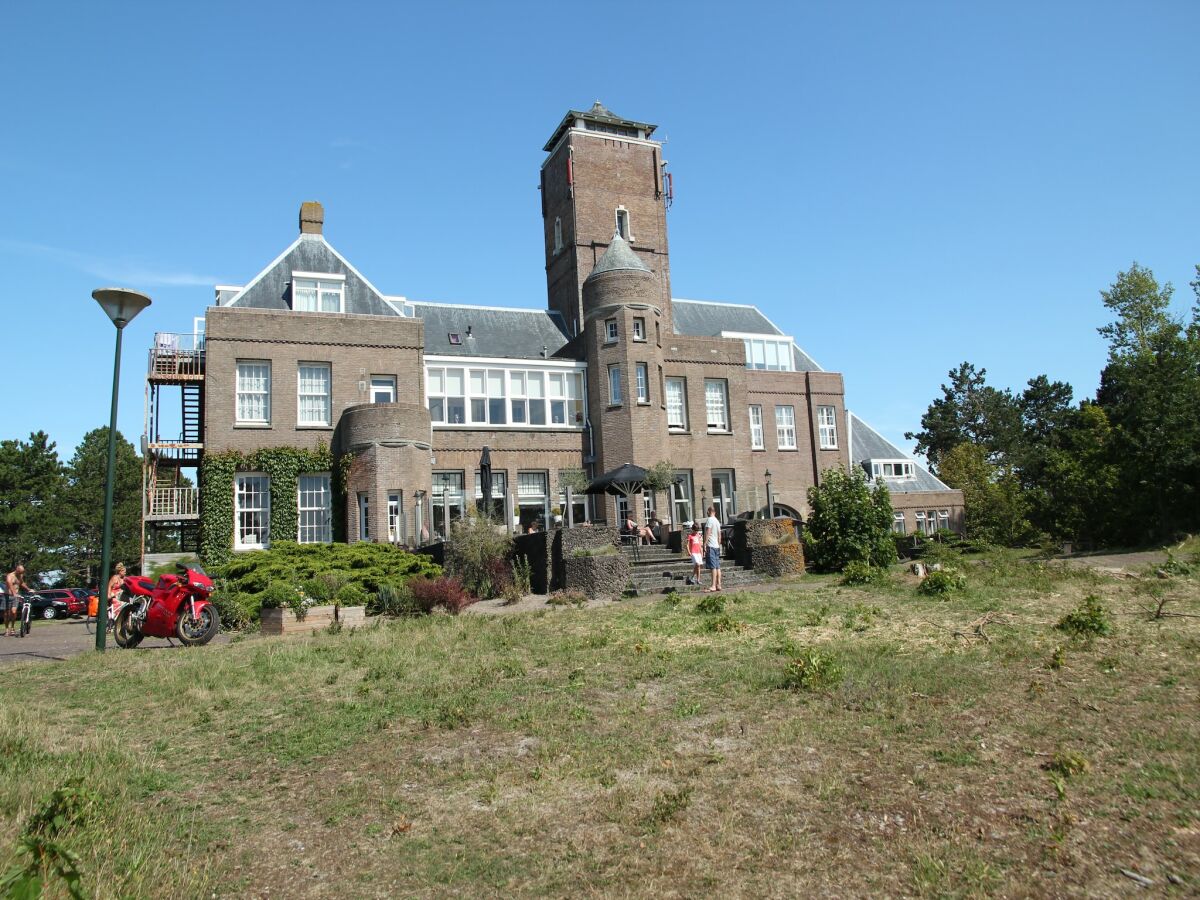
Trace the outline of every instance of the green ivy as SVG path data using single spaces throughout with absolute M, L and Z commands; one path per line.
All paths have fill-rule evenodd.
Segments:
M 330 449 L 323 444 L 314 449 L 283 447 L 264 448 L 248 453 L 234 451 L 206 454 L 201 464 L 201 531 L 200 554 L 206 564 L 215 566 L 227 563 L 233 553 L 234 509 L 234 480 L 237 472 L 261 472 L 270 477 L 270 533 L 277 538 L 295 539 L 298 524 L 297 489 L 298 478 L 301 473 L 331 471 L 333 539 L 339 541 L 345 538 L 345 483 L 353 455 L 342 455 L 335 463 Z

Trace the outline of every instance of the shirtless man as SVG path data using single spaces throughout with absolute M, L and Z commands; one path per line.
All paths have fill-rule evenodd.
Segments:
M 28 590 L 24 577 L 25 570 L 23 565 L 19 564 L 6 576 L 6 589 L 7 593 L 4 614 L 7 627 L 6 636 L 16 636 L 15 627 L 16 623 L 18 606 L 20 602 L 20 593 L 22 589 Z

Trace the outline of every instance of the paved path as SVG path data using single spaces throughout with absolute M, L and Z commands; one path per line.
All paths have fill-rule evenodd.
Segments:
M 53 620 L 33 620 L 30 634 L 23 638 L 0 636 L 0 667 L 33 662 L 60 661 L 83 652 L 94 650 L 96 636 L 87 630 L 82 619 Z M 155 652 L 163 650 L 180 649 L 177 643 L 174 648 L 164 639 L 146 638 L 135 651 L 125 651 L 117 648 L 110 633 L 107 639 L 108 652 Z M 219 643 L 228 641 L 228 635 L 220 634 L 214 640 Z
M 1167 559 L 1166 551 L 1155 550 L 1121 553 L 1097 554 L 1084 554 L 1068 557 L 1058 557 L 1070 565 L 1098 569 L 1106 571 L 1116 572 L 1142 568 L 1154 564 L 1164 563 Z

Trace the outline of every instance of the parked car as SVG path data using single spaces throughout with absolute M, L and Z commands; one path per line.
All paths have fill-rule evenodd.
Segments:
M 32 610 L 32 615 L 46 619 L 77 617 L 85 615 L 87 610 L 87 601 L 86 596 L 80 597 L 71 589 L 45 589 L 30 595 L 29 600 Z

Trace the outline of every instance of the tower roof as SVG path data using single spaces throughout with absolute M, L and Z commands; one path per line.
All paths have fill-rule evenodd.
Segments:
M 555 130 L 543 149 L 548 152 L 554 148 L 565 131 L 575 126 L 577 121 L 582 121 L 585 128 L 632 137 L 642 137 L 649 138 L 657 127 L 653 124 L 624 119 L 614 114 L 597 99 L 587 111 L 569 110 Z
M 651 273 L 651 269 L 642 261 L 619 234 L 614 234 L 608 247 L 588 276 L 588 280 L 599 274 L 617 270 L 632 270 Z

